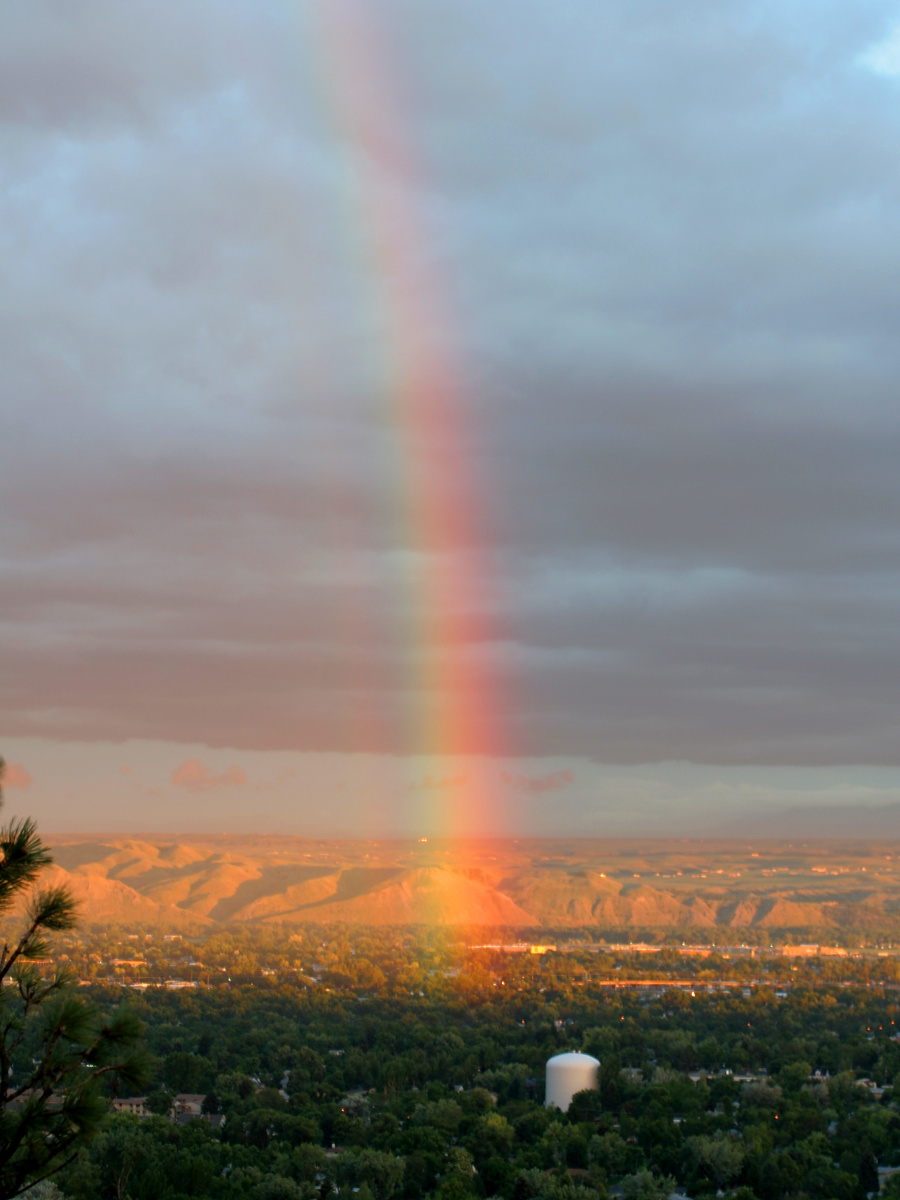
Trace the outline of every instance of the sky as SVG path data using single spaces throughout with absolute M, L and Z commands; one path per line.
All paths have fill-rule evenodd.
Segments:
M 322 836 L 763 831 L 779 814 L 839 812 L 851 832 L 859 810 L 900 814 L 900 149 L 900 7 L 895 3 L 525 0 L 130 0 L 30 0 L 0 13 L 0 750 L 7 760 L 6 811 L 31 812 L 52 831 L 280 830 Z

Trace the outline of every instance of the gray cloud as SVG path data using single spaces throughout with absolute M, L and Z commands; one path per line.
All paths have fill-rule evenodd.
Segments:
M 541 795 L 547 792 L 555 792 L 563 789 L 573 784 L 575 779 L 572 769 L 564 769 L 540 776 L 529 776 L 507 772 L 501 772 L 501 778 L 504 784 L 514 790 L 534 795 Z
M 893 13 L 883 2 L 828 9 L 762 4 L 385 4 L 367 12 L 379 32 L 360 73 L 340 21 L 330 27 L 322 9 L 247 2 L 60 6 L 38 1 L 5 14 L 0 49 L 2 396 L 0 403 L 0 720 L 9 734 L 101 739 L 147 737 L 249 748 L 439 751 L 440 704 L 422 678 L 445 678 L 454 662 L 493 684 L 495 721 L 473 726 L 456 750 L 635 762 L 683 759 L 714 763 L 897 763 L 900 707 L 900 419 L 898 415 L 898 80 L 866 69 L 860 56 L 891 35 Z M 406 360 L 449 364 L 460 384 L 429 430 L 398 435 L 395 384 Z M 422 521 L 423 480 L 451 516 L 473 510 L 473 520 Z M 416 636 L 425 595 L 443 633 L 427 651 Z M 407 321 L 389 317 L 395 291 Z

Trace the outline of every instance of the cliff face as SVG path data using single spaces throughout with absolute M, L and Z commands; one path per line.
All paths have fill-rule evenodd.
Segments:
M 756 927 L 831 932 L 850 927 L 900 928 L 900 871 L 893 873 L 900 847 L 829 842 L 793 846 L 772 842 L 754 850 L 743 843 L 485 841 L 468 843 L 328 842 L 291 838 L 84 839 L 54 838 L 53 882 L 69 882 L 81 905 L 84 922 L 199 927 L 234 921 L 348 923 L 378 925 L 429 924 L 556 928 L 590 926 L 612 931 L 730 928 L 735 931 Z

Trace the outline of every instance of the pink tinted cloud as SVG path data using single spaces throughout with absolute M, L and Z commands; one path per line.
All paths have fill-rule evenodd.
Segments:
M 175 785 L 199 794 L 222 786 L 244 786 L 247 782 L 246 772 L 235 764 L 218 775 L 213 769 L 196 759 L 187 759 L 172 771 L 171 782 Z
M 29 788 L 32 782 L 32 777 L 25 767 L 20 764 L 9 763 L 6 766 L 2 782 L 5 787 L 25 789 Z
M 519 774 L 501 773 L 501 777 L 506 784 L 515 790 L 537 795 L 566 788 L 574 782 L 574 773 L 569 769 L 564 769 L 544 776 L 530 777 Z

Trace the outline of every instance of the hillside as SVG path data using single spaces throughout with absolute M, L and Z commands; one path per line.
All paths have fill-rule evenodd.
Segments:
M 553 929 L 589 927 L 610 931 L 794 930 L 824 936 L 855 928 L 900 933 L 900 844 L 826 841 L 799 843 L 600 841 L 490 841 L 455 843 L 316 841 L 299 838 L 203 837 L 178 839 L 96 837 L 80 839 L 72 836 L 53 838 L 54 880 L 69 882 L 78 897 L 85 923 L 201 928 L 233 922 L 461 925 Z

